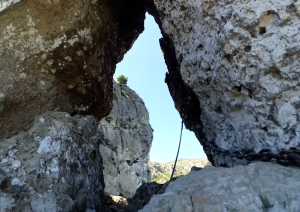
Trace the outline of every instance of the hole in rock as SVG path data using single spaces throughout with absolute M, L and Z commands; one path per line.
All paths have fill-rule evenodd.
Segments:
M 144 31 L 135 42 L 133 46 L 124 57 L 123 61 L 118 64 L 116 70 L 114 77 L 115 81 L 121 74 L 128 78 L 127 84 L 129 88 L 133 90 L 142 98 L 149 113 L 151 127 L 154 131 L 152 145 L 150 153 L 150 161 L 162 163 L 167 162 L 174 161 L 176 156 L 179 140 L 181 125 L 181 119 L 175 107 L 167 86 L 164 81 L 166 72 L 168 72 L 161 49 L 159 44 L 159 40 L 162 36 L 159 29 L 152 16 L 146 14 L 145 27 Z M 180 152 L 178 158 L 206 158 L 201 145 L 195 136 L 193 132 L 187 130 L 184 128 Z
M 219 106 L 214 109 L 217 113 L 222 113 L 222 109 L 221 106 Z
M 266 28 L 264 27 L 259 27 L 259 34 L 262 35 L 266 33 Z
M 3 179 L 0 185 L 0 190 L 5 191 L 8 187 L 9 182 L 9 178 L 7 177 Z
M 73 117 L 79 113 L 76 111 L 74 111 L 70 113 L 70 116 Z
M 286 6 L 286 11 L 289 12 L 296 12 L 297 10 L 297 6 L 296 8 L 295 4 L 291 4 Z
M 229 54 L 225 54 L 224 57 L 225 58 L 226 58 L 230 63 L 233 58 L 233 56 Z
M 250 52 L 251 50 L 251 45 L 248 45 L 244 47 L 244 51 L 246 52 Z
M 268 128 L 266 127 L 262 127 L 261 129 L 266 132 L 268 132 Z
M 196 49 L 197 50 L 202 50 L 203 48 L 203 44 L 199 44 Z
M 180 7 L 180 11 L 186 11 L 188 8 L 182 5 Z
M 97 154 L 95 150 L 93 150 L 90 155 L 90 157 L 94 162 L 97 158 Z
M 274 78 L 278 78 L 278 79 L 282 78 L 281 73 L 279 69 L 275 67 L 270 67 L 269 69 L 265 71 L 264 76 L 270 75 Z
M 240 86 L 234 86 L 232 90 L 236 92 L 240 93 L 242 89 L 242 88 L 241 84 Z

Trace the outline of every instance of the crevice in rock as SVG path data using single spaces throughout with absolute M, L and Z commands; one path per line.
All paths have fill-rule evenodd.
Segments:
M 149 14 L 153 16 L 161 31 L 163 37 L 160 40 L 160 45 L 164 53 L 165 62 L 169 71 L 166 75 L 165 82 L 167 83 L 169 90 L 175 104 L 175 106 L 181 117 L 184 123 L 186 128 L 194 132 L 197 138 L 200 142 L 207 156 L 209 161 L 214 165 L 213 158 L 211 152 L 211 142 L 207 140 L 202 130 L 203 128 L 203 124 L 200 119 L 201 113 L 201 109 L 199 101 L 196 95 L 184 82 L 181 75 L 180 70 L 180 61 L 178 61 L 176 57 L 175 48 L 171 39 L 162 29 L 162 24 L 160 19 L 159 14 L 154 4 L 153 0 L 144 0 L 145 9 Z
M 194 212 L 194 207 L 193 198 L 191 194 L 190 196 L 191 203 L 192 211 L 193 212 Z

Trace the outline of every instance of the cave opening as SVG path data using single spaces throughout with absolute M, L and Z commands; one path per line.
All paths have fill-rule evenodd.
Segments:
M 164 60 L 163 53 L 160 47 L 159 40 L 162 36 L 159 28 L 151 15 L 146 14 L 145 29 L 135 42 L 130 50 L 126 54 L 121 62 L 117 64 L 117 67 L 114 76 L 115 81 L 117 80 L 118 76 L 123 75 L 129 79 L 127 85 L 137 93 L 144 101 L 150 116 L 150 123 L 153 130 L 153 140 L 150 152 L 150 161 L 162 163 L 175 160 L 179 139 L 181 124 L 181 119 L 175 107 L 167 85 L 165 82 L 165 75 L 168 71 Z M 184 128 L 181 148 L 180 151 L 179 158 L 207 158 L 199 142 L 195 136 L 194 133 Z

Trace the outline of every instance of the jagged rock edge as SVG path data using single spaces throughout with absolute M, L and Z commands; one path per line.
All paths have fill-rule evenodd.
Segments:
M 203 149 L 206 154 L 209 161 L 214 165 L 213 157 L 211 151 L 212 146 L 211 145 L 212 141 L 208 141 L 202 130 L 203 128 L 203 124 L 201 120 L 200 121 L 201 111 L 199 100 L 193 90 L 186 85 L 183 80 L 180 71 L 180 60 L 182 59 L 177 60 L 175 50 L 174 44 L 170 38 L 162 29 L 162 25 L 161 21 L 159 17 L 159 13 L 153 1 L 154 0 L 144 0 L 144 4 L 146 12 L 153 16 L 161 31 L 162 36 L 163 36 L 160 40 L 160 45 L 164 55 L 165 62 L 169 71 L 166 75 L 165 81 L 168 86 L 170 94 L 175 104 L 175 107 L 179 113 L 184 123 L 186 128 L 194 132 L 201 145 L 203 146 Z

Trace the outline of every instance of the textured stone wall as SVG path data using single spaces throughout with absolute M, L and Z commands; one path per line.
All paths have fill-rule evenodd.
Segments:
M 300 6 L 297 2 L 273 0 L 260 3 L 254 0 L 240 1 L 217 1 L 207 0 L 203 1 L 185 0 L 170 1 L 164 0 L 154 0 L 157 11 L 153 13 L 161 27 L 164 37 L 161 42 L 165 50 L 166 62 L 170 64 L 166 80 L 178 110 L 186 123 L 195 133 L 202 144 L 210 160 L 215 161 L 216 165 L 233 165 L 241 162 L 211 154 L 211 145 L 215 144 L 224 149 L 237 150 L 254 147 L 255 152 L 265 148 L 270 148 L 275 151 L 292 147 L 298 147 L 300 142 L 299 95 L 299 39 L 298 32 L 300 22 L 298 18 Z M 184 98 L 184 93 L 192 93 L 198 98 Z M 191 103 L 196 112 L 193 116 L 189 114 Z
M 103 194 L 104 186 L 102 170 L 102 160 L 100 154 L 99 146 L 101 141 L 101 134 L 94 118 L 90 116 L 80 116 L 70 117 L 69 113 L 53 112 L 36 117 L 32 128 L 8 139 L 0 139 L 0 212 L 22 211 L 26 212 L 57 211 L 69 212 L 76 211 L 101 211 L 103 204 Z
M 144 10 L 142 4 L 136 0 L 131 0 L 127 2 L 103 0 L 99 1 L 63 0 L 65 1 L 53 0 L 43 1 L 39 0 L 23 1 L 6 0 L 0 2 L 0 121 L 0 138 L 8 137 L 30 127 L 34 116 L 47 111 L 65 111 L 71 113 L 78 113 L 94 115 L 98 120 L 108 114 L 112 106 L 112 78 L 116 63 L 120 61 L 137 37 L 143 30 Z
M 149 124 L 149 115 L 144 102 L 135 92 L 125 85 L 119 85 L 114 82 L 114 90 L 113 107 L 109 115 L 102 119 L 99 124 L 100 131 L 102 132 L 104 137 L 103 142 L 100 146 L 101 154 L 103 158 L 103 168 L 105 187 L 105 193 L 113 195 L 121 195 L 127 198 L 133 196 L 142 183 L 150 182 L 151 178 L 150 172 L 147 163 L 149 160 L 149 154 L 152 142 L 153 136 L 152 128 Z
M 112 107 L 113 91 L 113 76 L 116 65 L 130 48 L 135 40 L 144 28 L 145 12 L 141 1 L 137 0 L 122 1 L 118 0 L 93 0 L 89 1 L 73 0 L 29 0 L 0 0 L 0 154 L 0 211 L 24 211 L 28 212 L 53 211 L 101 211 L 103 207 L 104 179 L 102 172 L 102 160 L 100 154 L 100 142 L 101 138 L 97 122 L 109 113 Z M 93 115 L 96 119 L 91 116 L 81 116 L 86 115 Z

